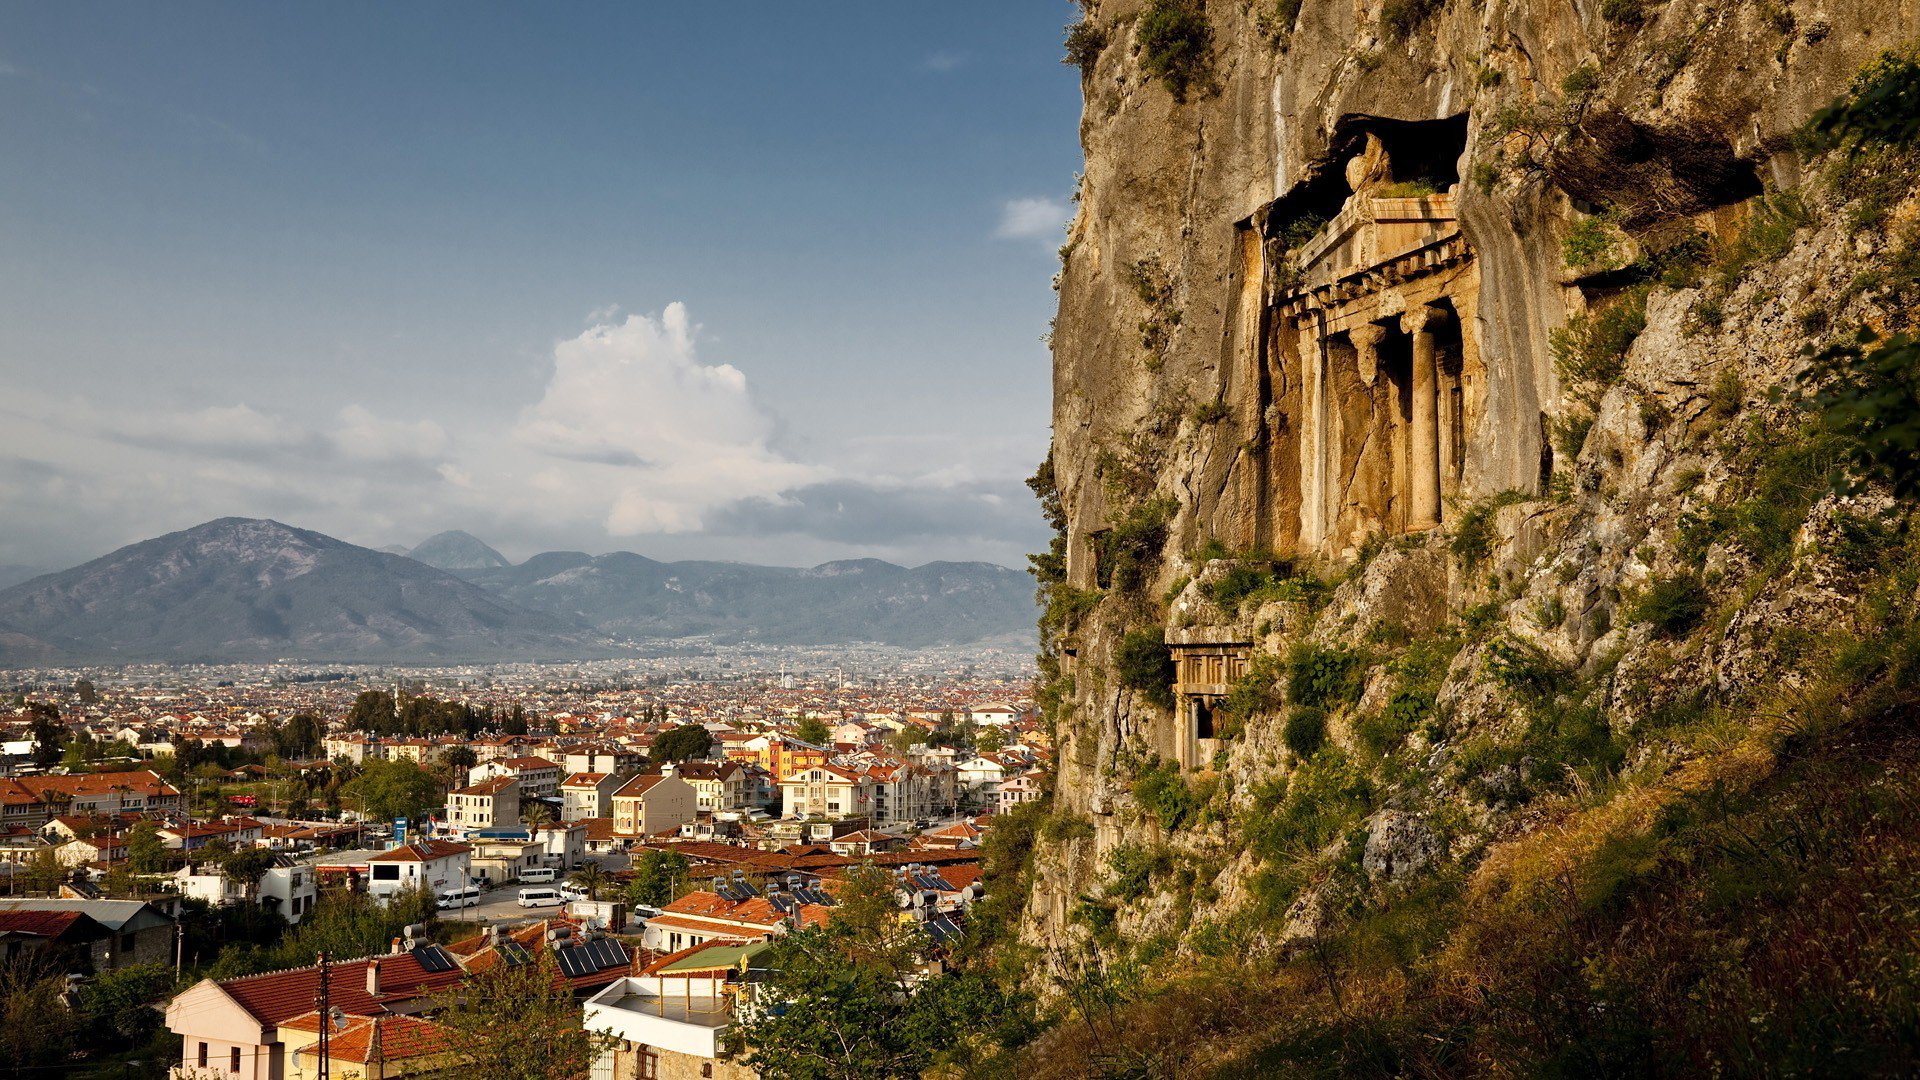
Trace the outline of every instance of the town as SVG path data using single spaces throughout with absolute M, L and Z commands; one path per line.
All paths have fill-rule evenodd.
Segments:
M 996 823 L 1041 800 L 1051 771 L 1051 738 L 1035 713 L 1027 658 L 996 650 L 812 650 L 721 648 L 649 660 L 408 669 L 280 665 L 18 671 L 0 722 L 0 937 L 5 943 L 4 1015 L 36 1017 L 0 1033 L 0 1059 L 93 1074 L 260 1080 L 420 1075 L 526 1057 L 527 1025 L 550 1025 L 543 1075 L 647 1077 L 776 1075 L 783 1009 L 778 942 L 837 941 L 856 957 L 884 950 L 897 971 L 881 994 L 896 998 L 949 970 L 989 889 L 983 867 Z

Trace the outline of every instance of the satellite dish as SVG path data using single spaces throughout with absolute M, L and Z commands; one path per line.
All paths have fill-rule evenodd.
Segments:
M 344 1030 L 347 1022 L 346 1017 L 342 1009 L 335 1007 L 330 1010 L 328 1018 L 336 1032 Z

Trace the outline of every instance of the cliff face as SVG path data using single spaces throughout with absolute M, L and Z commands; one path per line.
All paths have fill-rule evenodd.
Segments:
M 1060 765 L 1050 819 L 1038 826 L 1022 938 L 1083 1014 L 1088 979 L 1114 990 L 1098 1052 L 1057 1034 L 1049 1060 L 1069 1073 L 1126 1044 L 1170 1070 L 1308 1062 L 1280 1044 L 1337 1029 L 1347 1072 L 1356 997 L 1433 1053 L 1382 1044 L 1379 1071 L 1536 1072 L 1526 1039 L 1567 1038 L 1567 1029 L 1501 1020 L 1489 997 L 1554 966 L 1502 973 L 1489 942 L 1620 937 L 1620 909 L 1681 872 L 1670 818 L 1718 822 L 1700 798 L 1799 799 L 1791 772 L 1831 758 L 1807 730 L 1851 729 L 1905 709 L 1904 682 L 1836 659 L 1855 642 L 1905 633 L 1906 503 L 1874 483 L 1837 495 L 1830 479 L 1858 458 L 1795 397 L 1811 354 L 1860 328 L 1911 329 L 1916 242 L 1912 148 L 1877 144 L 1854 155 L 1805 137 L 1808 122 L 1883 54 L 1920 38 L 1920 3 L 1877 0 L 1830 6 L 1610 0 L 1603 4 L 1097 0 L 1068 44 L 1083 64 L 1085 172 L 1059 278 L 1053 454 L 1038 486 L 1058 496 L 1060 537 L 1044 631 Z M 1210 1010 L 1204 1048 L 1113 1010 L 1220 961 L 1247 966 L 1263 1016 Z M 1414 908 L 1426 920 L 1389 963 L 1366 951 L 1387 913 Z M 1510 906 L 1533 910 L 1555 881 L 1571 892 L 1571 910 L 1516 929 Z M 1415 1001 L 1450 1001 L 1461 1027 L 1431 1034 Z M 1664 1013 L 1634 1031 L 1640 1047 L 1681 1039 Z M 1751 988 L 1751 941 L 1714 953 Z M 1710 1038 L 1688 1064 L 1739 1069 Z M 1590 1009 L 1620 1009 L 1589 970 Z M 1601 1054 L 1586 1064 L 1603 1073 L 1630 1060 Z

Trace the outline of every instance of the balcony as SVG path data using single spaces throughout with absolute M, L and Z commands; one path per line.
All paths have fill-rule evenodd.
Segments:
M 712 1060 L 720 1056 L 722 1034 L 734 1019 L 734 999 L 725 989 L 724 980 L 711 978 L 663 979 L 653 977 L 621 978 L 589 999 L 584 1006 L 584 1027 L 625 1041 Z

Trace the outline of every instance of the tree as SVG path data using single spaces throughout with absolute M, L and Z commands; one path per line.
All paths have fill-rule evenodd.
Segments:
M 111 1034 L 122 1047 L 143 1045 L 160 1027 L 162 1014 L 154 1005 L 165 1000 L 174 985 L 174 974 L 163 964 L 142 964 L 97 973 L 81 990 L 76 1004 L 90 1034 Z
M 611 1040 L 581 1027 L 581 1010 L 549 951 L 539 950 L 534 963 L 511 966 L 498 963 L 438 997 L 438 1021 L 446 1030 L 450 1050 L 463 1062 L 462 1072 L 495 1080 L 569 1080 L 586 1074 Z
M 522 736 L 527 734 L 529 729 L 527 714 L 521 704 L 515 703 L 502 727 L 504 734 L 515 736 Z
M 75 1018 L 63 1001 L 64 974 L 51 958 L 39 950 L 30 950 L 0 963 L 0 1076 L 24 1078 L 59 1075 L 78 1032 Z
M 630 905 L 660 906 L 672 901 L 678 882 L 684 880 L 689 868 L 688 860 L 679 852 L 654 848 L 650 848 L 633 861 L 625 897 Z
M 760 988 L 771 1007 L 758 1010 L 738 1026 L 738 1037 L 750 1050 L 749 1064 L 763 1073 L 802 1080 L 842 1080 L 919 1077 L 964 1030 L 955 1028 L 939 994 L 913 991 L 915 974 L 930 940 L 918 926 L 899 920 L 894 876 L 883 869 L 864 867 L 848 872 L 829 923 L 783 937 L 766 961 L 774 974 Z
M 325 728 L 321 718 L 309 712 L 302 711 L 296 714 L 274 732 L 275 753 L 284 760 L 300 760 L 318 756 L 324 740 Z
M 360 693 L 349 710 L 346 720 L 348 729 L 389 734 L 397 725 L 397 714 L 393 696 L 385 690 L 368 690 Z
M 229 853 L 219 860 L 219 866 L 223 877 L 227 882 L 241 886 L 248 901 L 252 903 L 257 897 L 257 891 L 262 876 L 275 865 L 275 853 L 265 848 L 248 848 Z
M 82 705 L 92 705 L 98 703 L 99 697 L 96 687 L 89 679 L 83 677 L 76 680 L 73 690 Z
M 43 769 L 52 767 L 62 759 L 62 744 L 69 733 L 61 722 L 57 708 L 42 702 L 32 702 L 27 707 L 30 720 L 29 728 L 33 743 L 31 754 L 33 762 Z
M 165 867 L 168 849 L 158 834 L 158 827 L 152 820 L 144 819 L 132 825 L 125 837 L 128 867 L 135 872 L 145 874 L 160 873 Z
M 520 811 L 521 821 L 532 830 L 536 830 L 554 821 L 554 812 L 551 806 L 542 800 L 528 798 L 522 800 Z
M 703 758 L 710 752 L 713 742 L 713 734 L 700 724 L 686 724 L 667 731 L 656 738 L 649 752 L 649 759 L 654 762 L 676 762 Z
M 19 865 L 18 875 L 25 889 L 30 892 L 51 895 L 58 891 L 61 884 L 67 880 L 69 871 L 53 848 L 43 848 Z
M 569 882 L 586 892 L 590 901 L 597 901 L 599 892 L 610 883 L 610 878 L 597 863 L 588 862 L 569 876 Z
M 802 719 L 796 727 L 795 736 L 799 741 L 817 746 L 825 745 L 831 739 L 831 734 L 825 722 L 819 718 L 810 716 Z
M 1006 731 L 1000 727 L 989 726 L 982 729 L 975 738 L 975 748 L 981 753 L 993 753 L 1003 748 L 1008 740 Z
M 906 753 L 927 743 L 929 737 L 926 731 L 912 724 L 909 724 L 889 734 L 886 740 L 888 747 L 898 752 Z
M 410 760 L 391 760 L 371 759 L 363 764 L 360 775 L 343 788 L 346 794 L 361 801 L 363 811 L 370 819 L 388 820 L 400 817 L 417 817 L 442 800 L 440 786 L 432 775 Z
M 441 760 L 453 771 L 456 778 L 465 776 L 466 772 L 477 764 L 477 754 L 470 746 L 460 745 L 451 748 L 441 756 Z

